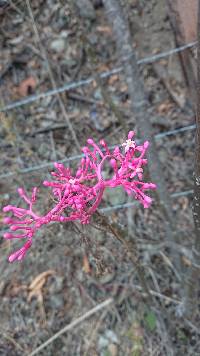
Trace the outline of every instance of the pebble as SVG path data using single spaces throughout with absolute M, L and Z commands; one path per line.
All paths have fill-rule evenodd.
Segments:
M 52 50 L 59 53 L 59 52 L 63 52 L 65 48 L 66 42 L 66 40 L 62 38 L 58 38 L 60 39 L 56 39 L 51 42 L 50 47 Z
M 98 342 L 98 348 L 101 350 L 108 347 L 111 343 L 114 344 L 119 344 L 119 341 L 117 335 L 114 333 L 115 332 L 109 329 L 107 329 L 104 334 L 105 335 L 101 335 Z
M 50 302 L 51 308 L 55 309 L 59 309 L 63 308 L 64 304 L 64 301 L 62 295 L 61 295 L 55 294 L 57 295 L 52 295 L 50 298 Z
M 53 295 L 53 294 L 57 293 L 62 292 L 63 286 L 63 277 L 59 276 L 54 276 L 52 280 L 51 285 L 49 287 L 49 293 Z
M 86 19 L 93 20 L 97 19 L 96 18 L 96 14 L 93 6 L 90 0 L 76 0 L 75 2 L 77 7 L 79 11 L 80 16 Z

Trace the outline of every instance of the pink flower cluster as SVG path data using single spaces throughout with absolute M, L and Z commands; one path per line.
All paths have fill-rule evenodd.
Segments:
M 121 185 L 128 194 L 133 196 L 143 204 L 144 208 L 148 208 L 153 200 L 144 192 L 157 188 L 155 184 L 143 182 L 143 166 L 147 164 L 147 160 L 145 156 L 149 144 L 146 140 L 143 145 L 137 145 L 133 138 L 135 133 L 130 130 L 127 141 L 120 147 L 116 147 L 111 151 L 103 139 L 100 142 L 101 149 L 92 139 L 87 139 L 87 146 L 82 149 L 85 157 L 81 159 L 75 175 L 72 175 L 71 170 L 60 163 L 54 163 L 56 171 L 51 173 L 54 181 L 43 181 L 44 186 L 51 188 L 54 198 L 56 202 L 54 207 L 43 216 L 36 214 L 33 210 L 33 206 L 36 201 L 37 188 L 33 188 L 31 197 L 29 197 L 22 188 L 18 188 L 18 193 L 28 206 L 28 208 L 22 208 L 10 205 L 4 207 L 3 212 L 12 212 L 12 217 L 4 217 L 4 223 L 10 225 L 10 231 L 4 234 L 4 239 L 25 239 L 25 243 L 23 247 L 9 256 L 9 261 L 22 260 L 28 250 L 31 246 L 33 236 L 40 227 L 51 222 L 64 222 L 78 220 L 83 224 L 88 224 L 92 215 L 97 209 L 101 202 L 104 191 L 107 187 L 114 188 Z M 104 178 L 103 174 L 106 162 L 108 163 L 112 172 L 109 179 Z

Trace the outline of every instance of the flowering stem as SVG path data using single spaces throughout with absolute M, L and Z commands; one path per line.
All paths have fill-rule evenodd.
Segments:
M 151 294 L 149 290 L 148 284 L 145 278 L 143 268 L 140 264 L 138 257 L 138 251 L 136 243 L 134 243 L 134 246 L 127 241 L 125 235 L 126 237 L 126 232 L 123 230 L 121 228 L 118 224 L 114 223 L 110 223 L 106 217 L 102 215 L 99 211 L 95 212 L 102 221 L 102 225 L 107 227 L 108 231 L 112 233 L 112 234 L 123 246 L 129 258 L 133 264 L 136 269 L 138 276 L 139 279 L 143 289 L 148 296 L 149 300 L 149 302 L 153 303 L 153 299 Z
M 36 200 L 37 187 L 34 188 L 30 199 L 23 188 L 19 188 L 18 192 L 20 196 L 27 204 L 29 208 L 21 208 L 10 205 L 5 206 L 2 210 L 6 213 L 10 212 L 15 218 L 5 216 L 4 223 L 9 224 L 11 233 L 4 234 L 5 239 L 12 239 L 21 237 L 30 240 L 22 248 L 10 256 L 10 261 L 21 260 L 31 246 L 33 236 L 40 227 L 54 221 L 63 222 L 79 220 L 82 224 L 89 224 L 92 216 L 99 206 L 102 200 L 103 194 L 106 188 L 114 188 L 120 186 L 129 194 L 133 196 L 143 204 L 144 208 L 148 208 L 153 200 L 146 194 L 146 191 L 156 189 L 156 185 L 153 183 L 143 182 L 143 166 L 147 164 L 147 159 L 143 159 L 145 153 L 148 147 L 148 142 L 144 142 L 144 144 L 139 146 L 132 139 L 134 136 L 134 131 L 128 132 L 128 138 L 122 146 L 126 150 L 116 147 L 110 152 L 105 141 L 101 139 L 100 144 L 106 151 L 106 155 L 104 150 L 94 142 L 92 138 L 87 139 L 87 146 L 82 149 L 86 156 L 81 161 L 74 176 L 70 169 L 59 163 L 55 163 L 56 172 L 52 172 L 53 181 L 44 181 L 43 184 L 51 189 L 53 194 L 55 203 L 54 207 L 43 216 L 39 216 L 33 212 L 32 208 Z M 104 179 L 102 172 L 104 163 L 107 159 L 113 172 L 112 176 L 108 179 Z M 17 235 L 13 234 L 17 230 L 22 232 Z M 25 220 L 26 216 L 31 218 Z
M 104 185 L 103 185 L 99 192 L 96 200 L 92 207 L 88 210 L 88 212 L 90 215 L 94 213 L 98 207 L 101 202 L 103 194 L 105 189 Z

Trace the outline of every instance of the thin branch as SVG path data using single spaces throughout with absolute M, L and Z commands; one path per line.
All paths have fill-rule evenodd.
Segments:
M 54 162 L 47 162 L 40 165 L 34 166 L 33 166 L 19 170 L 18 170 L 14 172 L 4 173 L 0 175 L 0 179 L 8 178 L 18 174 L 26 174 L 30 173 L 34 171 L 41 170 L 47 168 L 52 168 L 54 164 Z M 182 127 L 177 129 L 171 130 L 155 135 L 155 138 L 156 140 L 169 136 L 177 135 L 176 134 L 185 132 L 190 131 L 195 129 L 196 125 L 190 125 L 188 126 Z M 81 158 L 85 156 L 82 154 L 78 155 L 76 155 L 65 158 L 63 160 L 59 160 L 60 163 L 65 163 L 73 161 Z M 109 146 L 109 149 L 111 149 L 115 146 Z M 36 134 L 38 133 L 37 131 Z
M 122 228 L 116 223 L 110 223 L 108 219 L 97 211 L 94 218 L 101 219 L 100 224 L 106 227 L 109 232 L 121 243 L 123 247 L 134 267 L 137 273 L 140 282 L 143 289 L 147 297 L 146 303 L 150 306 L 148 307 L 152 308 L 154 304 L 157 308 L 158 303 L 154 296 L 150 291 L 147 279 L 144 272 L 144 267 L 141 261 L 136 239 L 131 235 L 131 241 L 127 241 L 126 237 L 128 232 L 126 229 Z M 159 313 L 157 313 L 158 321 L 159 319 L 161 331 L 167 353 L 167 354 L 172 356 L 174 355 L 173 348 L 171 341 L 168 336 L 167 330 L 171 329 L 168 316 L 161 302 L 162 315 Z M 164 320 L 163 315 L 165 315 L 168 323 L 166 326 L 166 321 Z
M 56 82 L 51 68 L 49 63 L 47 54 L 45 49 L 44 46 L 42 46 L 39 33 L 38 30 L 31 7 L 30 2 L 29 0 L 26 0 L 26 4 L 28 9 L 29 15 L 31 19 L 33 28 L 35 34 L 36 40 L 39 46 L 41 52 L 44 58 L 46 63 L 47 69 L 50 79 L 52 86 L 55 91 L 56 87 Z M 60 93 L 56 93 L 57 98 L 62 112 L 64 118 L 67 123 L 73 139 L 77 148 L 78 149 L 82 148 L 81 147 L 69 118 L 66 111 L 64 104 L 60 95 Z
M 30 353 L 29 356 L 33 356 L 37 354 L 53 342 L 62 335 L 68 331 L 71 330 L 78 325 L 93 315 L 100 311 L 104 308 L 107 307 L 113 303 L 113 299 L 111 298 L 110 298 L 94 307 L 84 314 L 78 318 L 74 320 L 74 321 L 67 325 L 41 345 Z

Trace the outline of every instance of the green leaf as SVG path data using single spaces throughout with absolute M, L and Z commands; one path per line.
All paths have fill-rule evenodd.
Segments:
M 156 326 L 156 314 L 155 316 L 154 312 L 150 311 L 146 314 L 145 319 L 145 323 L 148 329 L 152 332 L 155 330 Z

